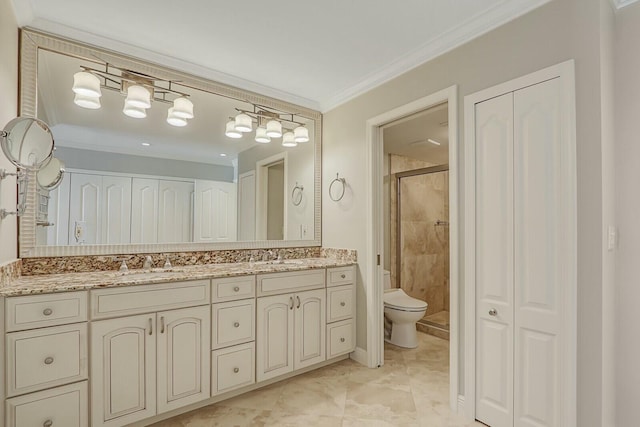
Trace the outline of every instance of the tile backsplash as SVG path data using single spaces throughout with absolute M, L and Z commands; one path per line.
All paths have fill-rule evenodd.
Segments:
M 262 260 L 264 255 L 268 253 L 270 249 L 252 249 L 250 250 L 225 250 L 142 254 L 82 256 L 23 258 L 21 269 L 22 275 L 34 275 L 64 273 L 118 270 L 122 259 L 126 259 L 127 266 L 131 269 L 137 269 L 142 268 L 146 256 L 151 255 L 154 267 L 162 267 L 168 257 L 173 266 L 182 266 L 242 262 L 247 262 L 252 255 L 256 261 Z M 308 248 L 285 248 L 273 249 L 271 256 L 276 257 L 278 253 L 285 259 L 312 258 L 322 257 L 339 259 L 347 261 L 357 261 L 356 251 L 352 250 L 312 247 Z
M 0 287 L 4 286 L 21 275 L 22 264 L 21 260 L 17 260 L 0 266 Z

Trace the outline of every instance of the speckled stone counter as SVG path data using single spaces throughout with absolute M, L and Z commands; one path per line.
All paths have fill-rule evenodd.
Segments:
M 254 274 L 305 270 L 354 265 L 355 261 L 330 258 L 308 258 L 304 259 L 285 260 L 281 263 L 274 262 L 234 263 L 209 264 L 177 267 L 167 270 L 162 269 L 142 270 L 130 270 L 125 273 L 110 271 L 37 275 L 33 276 L 21 276 L 0 288 L 0 297 L 84 290 L 99 288 L 163 283 L 181 281 L 227 277 Z

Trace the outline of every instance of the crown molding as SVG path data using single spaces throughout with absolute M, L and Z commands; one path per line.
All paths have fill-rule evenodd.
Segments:
M 638 0 L 611 0 L 612 5 L 613 3 L 614 8 L 618 10 L 637 2 Z
M 404 55 L 395 61 L 374 72 L 356 84 L 336 93 L 320 103 L 320 111 L 324 113 L 382 84 L 462 45 L 541 6 L 552 0 L 516 0 L 503 3 L 462 22 L 452 29 L 424 43 L 418 48 Z
M 241 78 L 160 53 L 81 30 L 55 22 L 39 18 L 28 21 L 28 28 L 82 42 L 91 45 L 121 53 L 166 67 L 248 91 L 274 98 L 303 107 L 319 111 L 320 104 L 316 101 Z

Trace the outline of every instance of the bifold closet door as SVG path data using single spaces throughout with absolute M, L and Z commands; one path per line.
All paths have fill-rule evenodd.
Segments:
M 567 172 L 571 167 L 567 153 L 568 142 L 564 135 L 561 79 L 556 78 L 475 104 L 476 222 L 476 419 L 492 427 L 559 427 L 564 355 L 563 307 L 571 263 L 568 230 L 572 226 L 567 220 L 572 192 Z
M 476 104 L 476 278 L 476 419 L 492 427 L 509 427 L 513 425 L 513 339 L 513 304 L 514 294 L 513 271 L 514 258 L 513 211 L 513 93 L 508 94 Z

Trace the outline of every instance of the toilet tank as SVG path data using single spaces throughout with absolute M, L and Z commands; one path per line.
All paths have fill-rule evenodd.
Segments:
M 384 290 L 391 289 L 390 271 L 386 270 L 384 270 L 383 282 L 384 284 Z

